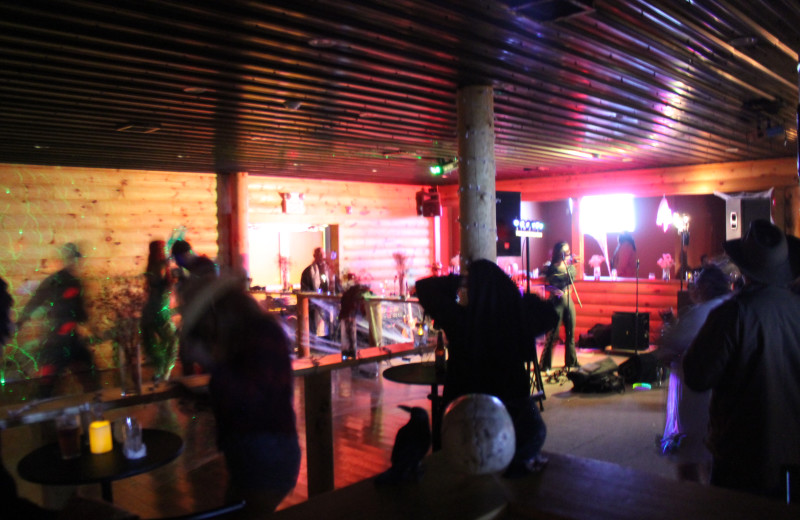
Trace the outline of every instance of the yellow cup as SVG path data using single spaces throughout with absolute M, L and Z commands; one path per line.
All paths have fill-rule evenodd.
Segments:
M 89 430 L 90 451 L 94 454 L 101 454 L 111 451 L 113 447 L 112 442 L 112 434 L 110 422 L 106 420 L 96 421 L 90 423 Z

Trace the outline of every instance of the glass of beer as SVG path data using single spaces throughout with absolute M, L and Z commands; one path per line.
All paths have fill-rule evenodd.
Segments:
M 80 435 L 80 425 L 76 415 L 66 414 L 59 416 L 56 420 L 57 437 L 62 459 L 73 459 L 79 457 L 81 448 Z

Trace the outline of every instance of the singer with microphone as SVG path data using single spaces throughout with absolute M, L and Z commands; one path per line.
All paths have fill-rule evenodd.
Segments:
M 558 316 L 558 321 L 555 328 L 550 332 L 540 359 L 540 369 L 547 371 L 552 370 L 552 349 L 559 336 L 559 331 L 563 323 L 565 331 L 565 368 L 579 368 L 575 345 L 575 331 L 576 313 L 575 306 L 572 299 L 573 287 L 576 272 L 574 264 L 578 262 L 579 258 L 571 254 L 570 247 L 567 242 L 562 241 L 555 244 L 552 252 L 550 264 L 545 271 L 547 288 L 550 293 L 549 300 L 554 307 Z

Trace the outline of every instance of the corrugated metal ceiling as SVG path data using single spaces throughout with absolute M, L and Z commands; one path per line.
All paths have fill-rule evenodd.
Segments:
M 244 1 L 124 0 L 28 0 L 0 4 L 0 162 L 201 172 L 232 171 L 317 178 L 430 184 L 429 164 L 457 156 L 455 93 L 460 85 L 489 84 L 495 88 L 497 178 L 534 177 L 540 172 L 587 172 L 784 157 L 796 154 L 800 4 L 795 0 L 602 0 L 492 1 L 357 0 L 269 2 Z M 572 15 L 546 22 L 533 19 L 560 14 Z M 129 123 L 141 133 L 116 130 Z

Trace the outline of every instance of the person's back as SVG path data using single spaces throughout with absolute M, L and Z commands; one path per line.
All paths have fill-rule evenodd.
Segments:
M 782 494 L 782 465 L 800 464 L 800 298 L 787 287 L 800 268 L 800 240 L 786 235 L 766 220 L 753 221 L 744 238 L 726 242 L 725 250 L 744 275 L 746 282 L 738 294 L 712 311 L 685 356 L 683 366 L 687 385 L 697 391 L 712 389 L 709 425 L 708 445 L 713 457 L 711 484 L 777 497 Z
M 715 459 L 715 469 L 711 483 L 775 495 L 781 492 L 781 464 L 800 463 L 800 338 L 800 297 L 786 288 L 774 286 L 747 286 L 731 300 L 712 311 L 708 322 L 720 324 L 703 328 L 694 343 L 704 345 L 720 344 L 719 348 L 689 351 L 684 364 L 687 385 L 697 390 L 714 388 L 710 409 L 710 428 L 708 441 Z
M 621 240 L 614 254 L 612 261 L 612 268 L 616 269 L 618 277 L 636 277 L 636 266 L 637 255 L 635 246 L 632 241 L 632 239 L 628 240 Z

